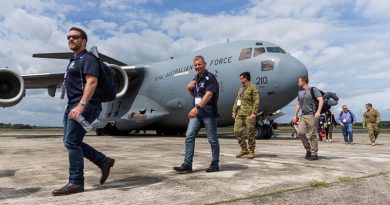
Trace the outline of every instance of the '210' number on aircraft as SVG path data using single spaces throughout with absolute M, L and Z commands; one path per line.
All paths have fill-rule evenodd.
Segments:
M 268 83 L 268 79 L 267 76 L 260 76 L 256 78 L 256 85 L 263 85 Z

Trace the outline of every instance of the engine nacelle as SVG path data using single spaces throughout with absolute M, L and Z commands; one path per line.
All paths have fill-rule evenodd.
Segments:
M 17 73 L 12 71 L 5 68 L 0 68 L 0 107 L 9 107 L 13 106 L 17 104 L 21 101 L 24 96 L 25 92 L 25 86 L 23 78 L 18 74 Z
M 116 93 L 116 97 L 119 98 L 123 97 L 126 93 L 128 89 L 129 82 L 127 73 L 119 66 L 114 64 L 109 64 L 108 66 L 114 70 L 117 76 L 117 84 Z

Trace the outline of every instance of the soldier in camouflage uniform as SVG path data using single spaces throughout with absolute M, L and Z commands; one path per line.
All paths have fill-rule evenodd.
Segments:
M 240 88 L 238 92 L 237 97 L 233 106 L 232 117 L 235 119 L 234 130 L 235 135 L 241 148 L 240 152 L 236 156 L 238 159 L 246 154 L 248 159 L 254 159 L 255 157 L 254 151 L 256 146 L 255 137 L 255 132 L 256 116 L 259 106 L 259 101 L 260 95 L 255 85 L 250 82 L 250 72 L 244 72 L 240 74 L 240 81 L 245 87 Z M 244 129 L 246 129 L 248 137 L 248 146 L 243 133 Z
M 378 137 L 379 131 L 379 124 L 381 119 L 380 118 L 380 113 L 376 110 L 372 108 L 372 104 L 371 103 L 367 103 L 366 106 L 367 111 L 363 114 L 363 128 L 367 128 L 369 136 L 370 142 L 371 140 L 371 145 L 375 146 L 377 137 Z

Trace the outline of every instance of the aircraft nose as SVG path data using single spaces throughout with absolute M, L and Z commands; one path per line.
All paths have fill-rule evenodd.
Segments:
M 299 91 L 298 82 L 298 78 L 302 76 L 308 75 L 308 71 L 305 65 L 295 57 L 288 55 L 287 55 L 280 59 L 278 69 L 279 87 L 277 91 L 278 91 L 279 95 L 283 97 L 286 103 L 288 103 L 292 101 L 297 95 L 298 89 Z
M 285 76 L 286 76 L 285 79 L 289 85 L 294 84 L 292 85 L 297 86 L 298 78 L 302 76 L 308 75 L 308 71 L 305 65 L 300 61 L 296 58 L 290 55 L 286 55 L 284 58 L 280 59 L 279 64 L 279 71 L 280 75 Z

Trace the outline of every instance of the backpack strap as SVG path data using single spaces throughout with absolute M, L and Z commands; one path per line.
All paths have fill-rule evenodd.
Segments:
M 314 93 L 314 89 L 315 89 L 319 90 L 315 87 L 311 87 L 310 90 L 311 95 L 313 100 L 317 102 L 318 102 L 318 100 Z
M 83 74 L 85 59 L 88 54 L 92 54 L 91 52 L 87 51 L 85 54 L 80 57 L 80 76 L 82 84 L 81 85 L 82 90 L 84 90 L 83 80 L 84 78 L 83 79 Z
M 350 114 L 351 119 L 351 123 L 354 122 L 354 117 L 352 116 L 354 116 L 352 112 L 348 110 L 348 111 Z

